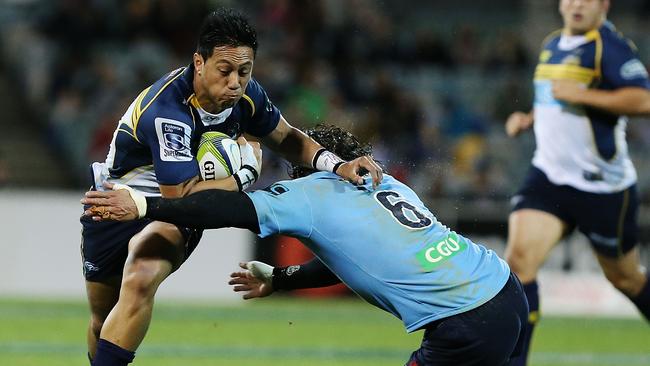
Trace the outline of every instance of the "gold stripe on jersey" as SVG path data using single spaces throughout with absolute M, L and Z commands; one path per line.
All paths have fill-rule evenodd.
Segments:
M 194 93 L 188 98 L 188 102 L 197 109 L 202 109 Z M 244 94 L 242 96 L 250 105 L 252 110 L 251 117 L 255 114 L 255 107 L 254 103 L 251 98 L 248 95 Z
M 202 109 L 197 99 L 195 94 L 193 94 L 188 97 L 188 99 L 189 104 L 191 104 L 194 108 L 198 109 Z
M 145 89 L 135 98 L 134 105 L 131 115 L 129 127 L 134 128 L 136 124 L 136 118 L 135 120 L 136 113 L 136 109 L 138 109 L 142 101 L 151 87 L 149 87 Z
M 536 69 L 534 77 L 534 80 L 570 79 L 589 85 L 597 75 L 596 71 L 592 69 L 583 67 L 577 65 L 563 64 L 539 64 Z
M 131 121 L 130 126 L 133 131 L 133 135 L 136 141 L 140 142 L 137 136 L 136 129 L 139 122 L 139 119 L 141 115 L 140 108 L 142 101 L 146 95 L 149 91 L 151 87 L 148 87 L 141 92 L 136 99 L 134 105 L 131 115 Z
M 602 60 L 603 44 L 601 35 L 598 29 L 594 29 L 586 33 L 585 36 L 588 40 L 592 40 L 595 41 L 595 58 L 594 60 L 595 78 L 601 78 L 601 64 Z
M 151 86 L 144 90 L 138 97 L 136 101 L 134 110 L 132 114 L 132 119 L 134 135 L 139 143 L 139 139 L 137 137 L 137 127 L 141 116 L 160 94 L 174 81 L 179 77 L 183 75 L 183 72 L 180 72 L 164 84 L 144 107 L 141 107 L 141 103 L 148 92 L 151 88 Z
M 243 93 L 243 97 L 250 105 L 252 110 L 251 117 L 254 116 L 256 111 L 254 102 L 253 101 L 248 95 L 244 94 Z

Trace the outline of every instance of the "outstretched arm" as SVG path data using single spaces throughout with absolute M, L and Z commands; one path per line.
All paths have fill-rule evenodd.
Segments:
M 334 285 L 342 281 L 332 272 L 318 258 L 314 258 L 310 261 L 299 265 L 294 265 L 286 267 L 274 267 L 272 280 L 273 288 L 277 290 L 288 290 L 323 287 Z
M 341 282 L 339 278 L 332 272 L 318 259 L 316 257 L 309 262 L 300 265 L 296 265 L 285 267 L 273 267 L 265 263 L 257 261 L 253 261 L 239 264 L 243 271 L 235 272 L 231 273 L 231 279 L 228 284 L 235 286 L 232 289 L 237 292 L 244 292 L 243 299 L 249 299 L 259 297 L 265 297 L 278 290 L 288 290 L 323 287 L 337 284 Z
M 204 229 L 213 229 L 227 227 L 234 227 L 247 229 L 259 234 L 259 226 L 256 212 L 252 202 L 246 194 L 219 190 L 208 190 L 196 193 L 181 199 L 165 199 L 158 197 L 147 197 L 147 209 L 145 217 L 160 221 L 168 222 L 191 228 Z
M 259 234 L 259 226 L 256 212 L 250 198 L 244 193 L 219 190 L 209 190 L 196 193 L 183 198 L 173 199 L 167 199 L 159 197 L 144 197 L 139 193 L 120 185 L 123 189 L 112 191 L 88 191 L 82 203 L 92 206 L 84 213 L 97 221 L 108 220 L 128 221 L 143 217 L 175 224 L 191 228 L 208 229 L 227 227 L 235 227 L 247 229 Z M 113 188 L 109 183 L 106 188 Z
M 369 156 L 363 156 L 348 162 L 347 163 L 331 152 L 327 151 L 319 144 L 302 131 L 292 126 L 281 116 L 277 127 L 268 136 L 264 138 L 264 144 L 283 155 L 286 159 L 300 165 L 318 170 L 334 172 L 343 178 L 355 184 L 363 184 L 363 179 L 361 175 L 365 174 L 364 172 L 370 173 L 373 181 L 373 187 L 379 185 L 383 178 L 383 172 L 380 166 Z

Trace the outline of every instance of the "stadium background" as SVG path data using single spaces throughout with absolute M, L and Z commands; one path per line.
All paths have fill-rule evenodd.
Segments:
M 505 241 L 508 200 L 526 171 L 535 144 L 532 133 L 510 140 L 502 130 L 509 112 L 531 108 L 531 78 L 542 37 L 561 26 L 556 0 L 424 1 L 322 0 L 318 1 L 86 0 L 1 0 L 0 11 L 0 233 L 0 365 L 83 364 L 83 331 L 86 314 L 78 250 L 78 201 L 86 185 L 87 163 L 104 159 L 116 122 L 136 94 L 163 74 L 190 61 L 201 16 L 217 6 L 232 6 L 247 14 L 258 31 L 260 43 L 254 74 L 292 125 L 304 127 L 323 121 L 345 126 L 373 144 L 378 158 L 384 162 L 390 173 L 413 186 L 442 222 L 502 253 Z M 296 259 L 294 244 L 281 240 L 256 242 L 254 237 L 236 229 L 210 233 L 195 256 L 162 287 L 160 307 L 136 364 L 219 364 L 234 360 L 241 364 L 279 364 L 358 365 L 401 364 L 420 336 L 405 336 L 397 321 L 351 298 L 317 300 L 289 297 L 242 305 L 224 283 L 238 260 L 256 258 L 282 263 Z M 556 249 L 542 274 L 543 311 L 547 316 L 540 329 L 533 360 L 537 365 L 650 365 L 650 332 L 635 311 L 603 278 L 583 237 L 576 234 Z M 627 126 L 631 153 L 639 173 L 642 262 L 650 265 L 650 119 L 635 119 Z M 644 65 L 650 65 L 650 1 L 614 0 L 609 19 L 639 46 Z M 286 176 L 286 165 L 267 152 L 260 186 Z M 173 342 L 181 334 L 184 342 Z

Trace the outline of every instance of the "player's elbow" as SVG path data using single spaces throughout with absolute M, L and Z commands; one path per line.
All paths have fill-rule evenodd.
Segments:
M 626 114 L 633 115 L 646 116 L 650 116 L 650 91 L 644 89 L 636 88 L 633 90 L 633 94 L 627 94 L 634 97 L 628 98 L 628 105 L 630 109 Z

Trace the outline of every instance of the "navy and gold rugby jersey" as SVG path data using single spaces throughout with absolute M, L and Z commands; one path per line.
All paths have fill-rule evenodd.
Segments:
M 636 173 L 628 154 L 625 132 L 627 118 L 583 105 L 574 105 L 554 99 L 552 92 L 552 79 L 576 80 L 587 88 L 610 90 L 626 87 L 650 88 L 647 70 L 638 58 L 634 45 L 619 33 L 610 22 L 605 22 L 602 26 L 583 35 L 570 36 L 557 31 L 548 36 L 544 42 L 535 73 L 534 128 L 537 146 L 532 164 L 545 172 L 551 182 L 560 185 L 566 184 L 587 192 L 615 192 L 627 188 L 636 181 Z
M 195 155 L 201 135 L 206 131 L 217 131 L 222 132 L 234 138 L 242 133 L 246 133 L 260 137 L 266 136 L 276 128 L 280 118 L 280 111 L 272 104 L 264 90 L 256 80 L 250 79 L 243 96 L 234 106 L 218 114 L 211 114 L 201 109 L 194 94 L 193 87 L 194 66 L 190 65 L 173 71 L 142 91 L 129 107 L 118 123 L 106 160 L 104 164 L 94 163 L 93 168 L 95 186 L 100 189 L 102 180 L 117 183 L 127 184 L 148 195 L 159 195 L 159 185 L 176 185 L 200 174 Z

